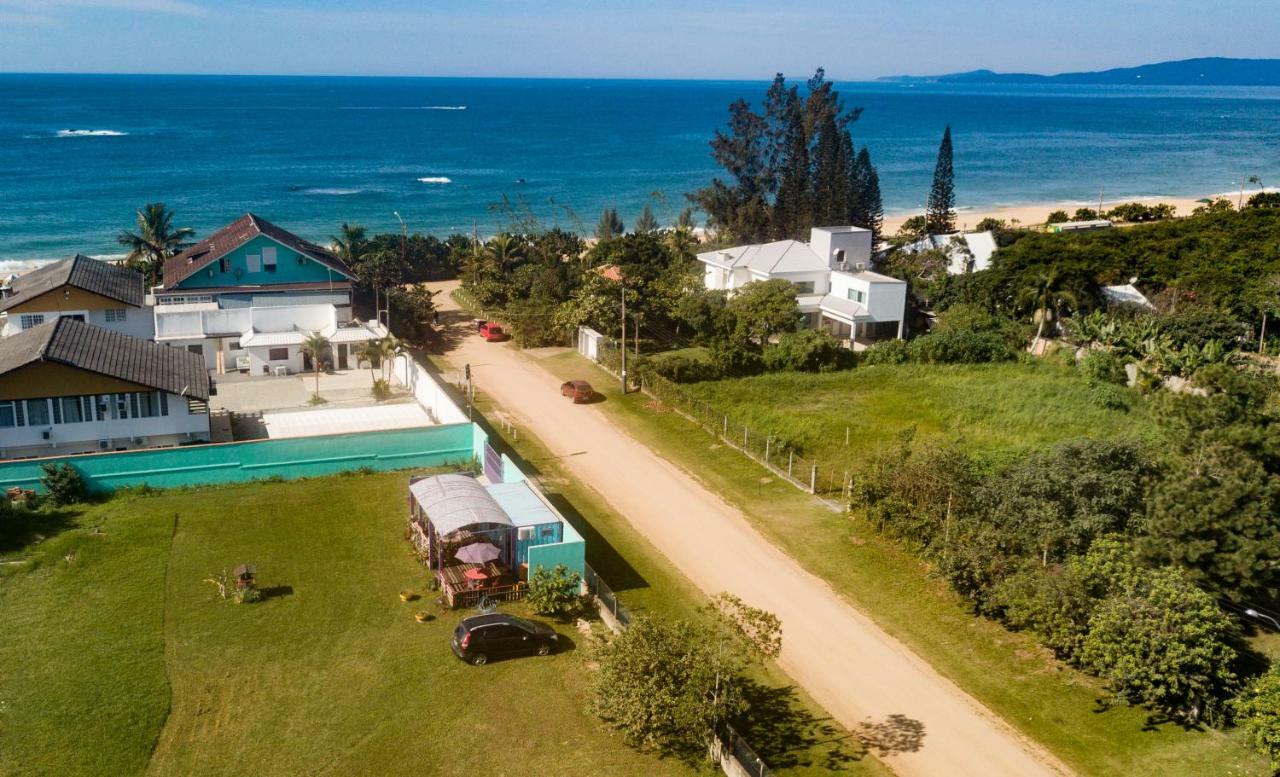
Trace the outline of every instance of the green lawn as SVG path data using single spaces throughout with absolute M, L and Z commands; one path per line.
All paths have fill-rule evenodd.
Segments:
M 1135 393 L 1132 411 L 1107 410 L 1090 399 L 1091 389 L 1075 370 L 1050 363 L 1007 363 L 987 365 L 922 365 L 874 366 L 827 374 L 772 374 L 751 378 L 688 384 L 689 393 L 729 414 L 734 423 L 747 423 L 757 435 L 775 434 L 799 446 L 807 457 L 823 462 L 853 463 L 894 440 L 902 431 L 914 427 L 919 435 L 954 440 L 970 450 L 989 452 L 1009 451 L 1072 437 L 1141 433 L 1145 428 L 1145 408 Z
M 683 764 L 634 752 L 587 710 L 591 671 L 583 637 L 571 626 L 558 626 L 575 648 L 548 658 L 504 661 L 480 669 L 463 664 L 448 651 L 449 634 L 465 612 L 443 612 L 430 595 L 409 604 L 398 600 L 401 589 L 423 591 L 427 576 L 402 539 L 407 473 L 390 473 L 117 497 L 102 504 L 22 517 L 0 530 L 0 562 L 0 583 L 0 774 L 97 775 L 497 774 L 680 775 L 697 771 Z M 689 617 L 698 600 L 691 587 L 618 520 L 589 503 L 585 511 L 606 520 L 586 528 L 593 562 L 636 609 Z M 857 776 L 884 773 L 848 736 L 770 675 L 762 675 L 781 724 L 766 744 L 786 774 L 819 773 L 832 764 Z M 268 599 L 250 606 L 217 599 L 204 577 L 246 561 L 257 565 Z M 586 491 L 564 482 L 553 498 L 590 498 Z M 412 613 L 425 609 L 440 617 L 417 624 Z M 564 504 L 582 528 L 580 513 Z
M 593 382 L 607 397 L 599 408 L 660 455 L 690 472 L 735 505 L 765 535 L 960 686 L 1085 775 L 1266 775 L 1266 764 L 1243 746 L 1238 732 L 1187 731 L 1175 725 L 1150 721 L 1145 711 L 1129 708 L 1103 709 L 1098 702 L 1102 694 L 1093 680 L 1053 660 L 1029 635 L 1010 633 L 994 622 L 974 617 L 962 601 L 913 557 L 854 517 L 838 514 L 697 429 L 690 422 L 637 393 L 621 398 L 611 380 Z M 879 368 L 832 376 L 761 378 L 706 385 L 702 390 L 734 398 L 762 416 L 784 417 L 797 426 L 804 419 L 770 389 L 792 381 L 832 387 L 813 408 L 841 425 L 839 445 L 843 447 L 843 419 L 856 414 L 839 411 L 842 404 L 860 408 L 857 416 L 879 415 L 879 421 L 864 420 L 864 429 L 876 430 L 857 439 L 882 442 L 909 425 L 961 437 L 990 451 L 1015 449 L 1028 440 L 1040 443 L 1092 431 L 1098 410 L 1064 407 L 1064 397 L 1080 396 L 1072 375 L 1052 366 L 1007 365 L 975 368 L 941 367 L 939 376 L 920 375 L 926 368 Z M 571 353 L 544 359 L 543 364 L 564 378 L 592 374 L 578 355 Z M 1131 416 L 1114 414 L 1101 433 L 1120 433 L 1143 413 L 1139 409 Z M 863 443 L 851 451 L 858 456 L 869 452 L 877 442 Z M 922 406 L 913 414 L 903 396 L 915 396 Z M 1025 395 L 1000 381 L 1006 379 L 1031 391 Z M 747 405 L 747 397 L 756 391 L 763 400 Z M 1008 401 L 1015 403 L 1007 419 L 1001 410 Z M 893 391 L 895 372 L 905 385 Z M 875 401 L 877 395 L 887 403 L 883 414 Z M 1060 420 L 1060 434 L 1046 419 Z

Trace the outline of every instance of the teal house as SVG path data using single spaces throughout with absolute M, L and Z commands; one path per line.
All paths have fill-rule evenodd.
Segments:
M 349 319 L 354 275 L 341 259 L 327 249 L 305 240 L 249 212 L 167 261 L 163 269 L 162 285 L 154 289 L 157 304 L 216 303 L 220 309 L 321 304 L 330 304 L 338 308 L 340 320 Z

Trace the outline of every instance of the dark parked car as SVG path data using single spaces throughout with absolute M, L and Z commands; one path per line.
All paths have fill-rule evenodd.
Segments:
M 595 392 L 592 386 L 586 380 L 571 380 L 562 384 L 561 389 L 562 396 L 571 398 L 576 403 L 586 402 L 591 400 L 595 396 Z
M 509 615 L 496 613 L 467 617 L 456 627 L 451 643 L 452 651 L 461 659 L 476 666 L 485 664 L 491 659 L 520 655 L 547 655 L 554 651 L 558 644 L 558 635 L 549 626 Z

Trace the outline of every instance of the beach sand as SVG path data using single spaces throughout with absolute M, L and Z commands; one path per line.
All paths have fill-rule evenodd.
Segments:
M 1077 201 L 1068 203 L 1047 203 L 997 207 L 985 206 L 957 210 L 957 224 L 962 231 L 971 230 L 984 218 L 996 218 L 1011 223 L 1016 219 L 1022 226 L 1044 225 L 1049 214 L 1056 210 L 1063 210 L 1070 214 L 1083 207 L 1097 209 L 1098 202 L 1086 203 Z M 1146 204 L 1165 203 L 1175 206 L 1176 216 L 1189 216 L 1200 203 L 1201 198 L 1189 197 L 1142 197 L 1103 201 L 1104 211 L 1126 202 L 1141 202 Z M 884 216 L 884 234 L 891 235 L 896 232 L 905 220 L 915 214 L 911 213 L 896 213 Z M 1206 198 L 1226 198 L 1235 206 L 1239 196 L 1238 192 L 1234 195 L 1222 194 L 1206 195 Z M 1258 190 L 1246 190 L 1244 196 L 1245 201 Z

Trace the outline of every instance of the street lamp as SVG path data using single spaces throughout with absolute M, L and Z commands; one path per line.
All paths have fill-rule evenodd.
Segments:
M 1266 622 L 1269 626 L 1275 630 L 1280 631 L 1280 622 L 1268 615 L 1266 615 L 1252 608 L 1248 608 L 1243 612 L 1246 616 L 1252 619 Z

